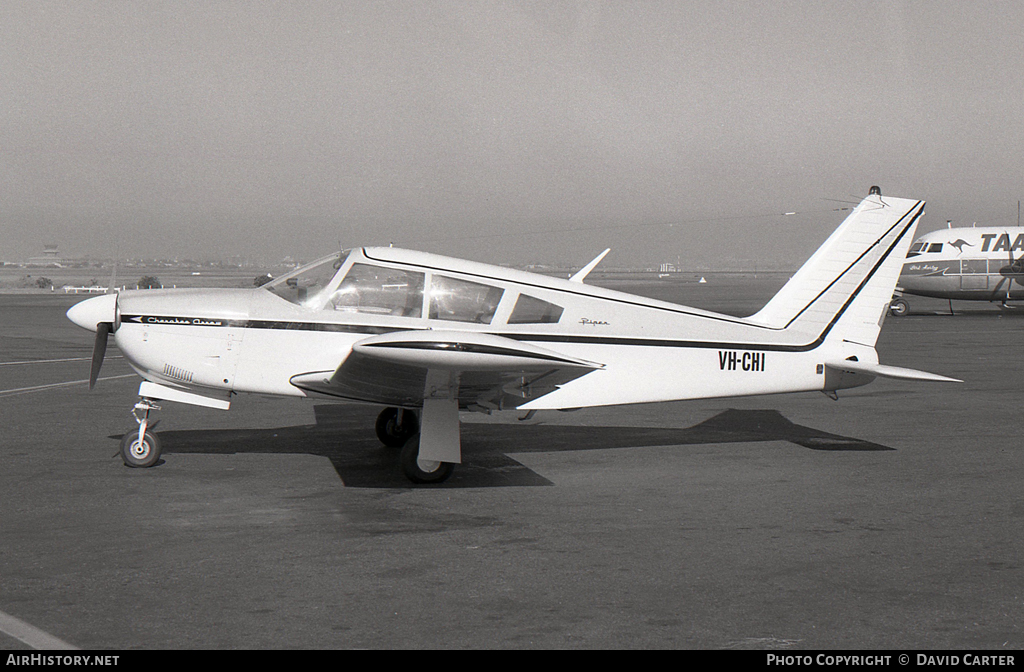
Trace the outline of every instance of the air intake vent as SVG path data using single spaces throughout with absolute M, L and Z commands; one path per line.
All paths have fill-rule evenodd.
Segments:
M 165 364 L 163 371 L 164 375 L 177 380 L 188 383 L 191 383 L 193 378 L 193 373 L 189 371 L 180 368 Z

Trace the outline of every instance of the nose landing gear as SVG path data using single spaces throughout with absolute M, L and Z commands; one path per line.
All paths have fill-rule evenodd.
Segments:
M 151 399 L 143 397 L 133 408 L 132 413 L 139 425 L 139 432 L 127 432 L 121 440 L 121 454 L 124 464 L 129 467 L 138 468 L 147 468 L 155 465 L 159 460 L 161 451 L 160 442 L 155 433 L 148 431 L 150 411 L 160 409 Z

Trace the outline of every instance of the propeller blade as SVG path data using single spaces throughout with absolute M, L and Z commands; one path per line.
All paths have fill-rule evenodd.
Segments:
M 97 323 L 96 335 L 92 357 L 91 369 L 89 381 L 89 390 L 93 389 L 102 365 L 107 345 L 108 335 L 111 329 L 110 323 L 104 322 Z

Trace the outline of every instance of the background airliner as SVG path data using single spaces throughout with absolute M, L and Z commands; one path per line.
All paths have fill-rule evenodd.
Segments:
M 1024 300 L 1024 227 L 986 227 L 950 228 L 929 232 L 916 239 L 909 249 L 899 280 L 891 310 L 894 315 L 904 315 L 909 309 L 909 303 L 900 295 L 905 294 L 950 299 L 999 302 L 1005 307 L 1008 301 Z

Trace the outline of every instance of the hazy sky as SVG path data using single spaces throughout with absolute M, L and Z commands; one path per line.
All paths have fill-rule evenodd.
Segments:
M 0 4 L 0 259 L 22 260 L 54 241 L 67 256 L 315 257 L 334 248 L 387 243 L 486 261 L 584 263 L 608 246 L 610 266 L 676 261 L 711 266 L 799 264 L 845 216 L 834 210 L 879 184 L 884 194 L 928 200 L 921 232 L 955 224 L 1015 224 L 1024 180 L 1024 3 L 977 1 L 849 2 L 798 1 L 435 2 L 307 1 L 171 2 L 3 0 Z

